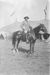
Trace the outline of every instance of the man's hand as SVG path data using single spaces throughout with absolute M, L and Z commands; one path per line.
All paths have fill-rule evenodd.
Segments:
M 23 31 L 26 33 L 27 33 L 27 30 Z

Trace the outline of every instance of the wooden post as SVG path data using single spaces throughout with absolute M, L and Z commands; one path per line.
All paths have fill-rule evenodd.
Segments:
M 47 3 L 46 6 L 44 10 L 45 16 L 45 20 L 47 20 Z

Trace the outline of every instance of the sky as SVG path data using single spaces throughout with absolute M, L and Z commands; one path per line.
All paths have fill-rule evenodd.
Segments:
M 28 15 L 30 18 L 30 20 L 35 21 L 41 20 L 45 18 L 44 10 L 47 3 L 47 0 L 0 0 L 0 27 L 2 27 L 6 25 L 12 24 L 15 20 L 18 21 L 23 21 L 23 17 Z M 48 18 L 50 19 L 49 15 Z M 50 3 L 50 0 L 49 1 Z M 49 12 L 50 12 L 50 11 L 49 10 Z

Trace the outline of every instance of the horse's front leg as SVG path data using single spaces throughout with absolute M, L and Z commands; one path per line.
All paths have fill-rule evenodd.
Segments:
M 13 45 L 13 48 L 11 49 L 12 51 L 15 50 L 15 42 Z
M 32 45 L 30 41 L 30 51 L 29 49 L 27 57 L 32 54 Z
M 31 55 L 33 50 L 34 52 L 34 47 L 33 43 L 30 43 L 30 53 Z
M 31 41 L 30 43 L 30 48 L 28 54 L 31 54 L 32 52 Z
M 30 42 L 30 52 L 31 54 L 34 53 L 34 49 L 35 43 L 36 40 L 32 41 L 34 42 Z
M 30 53 L 34 53 L 34 47 L 35 43 L 32 43 L 31 46 L 30 51 L 32 52 Z

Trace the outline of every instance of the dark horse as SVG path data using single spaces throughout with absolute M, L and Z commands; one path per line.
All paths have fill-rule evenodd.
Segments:
M 26 41 L 28 40 L 28 42 L 30 45 L 30 51 L 28 52 L 32 53 L 32 46 L 34 48 L 35 41 L 38 39 L 41 39 L 41 37 L 39 33 L 40 30 L 44 32 L 47 32 L 47 30 L 45 26 L 43 25 L 45 24 L 40 24 L 40 25 L 32 29 L 32 27 L 30 27 L 30 31 L 26 33 L 23 31 L 17 31 L 13 33 L 12 40 L 13 49 L 15 49 L 15 51 L 18 51 L 18 46 L 21 40 L 22 41 L 28 43 Z M 27 37 L 27 38 L 26 39 L 26 37 Z M 34 50 L 33 49 L 33 51 L 34 51 Z

